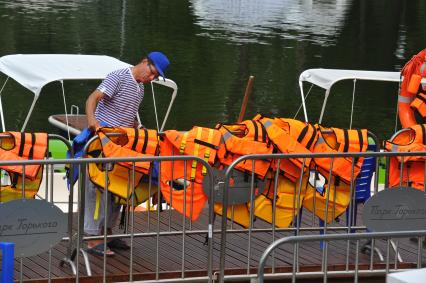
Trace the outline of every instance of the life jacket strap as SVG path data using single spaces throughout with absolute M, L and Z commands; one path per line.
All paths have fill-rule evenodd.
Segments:
M 344 137 L 344 147 L 343 152 L 348 152 L 349 146 L 349 133 L 347 129 L 343 129 Z
M 98 220 L 99 217 L 100 205 L 101 191 L 100 193 L 99 189 L 96 189 L 96 198 L 94 214 L 94 220 Z
M 143 128 L 144 132 L 144 142 L 142 150 L 143 155 L 144 154 L 146 154 L 146 150 L 148 145 L 148 130 L 145 128 Z
M 188 132 L 185 132 L 183 135 L 182 140 L 180 146 L 180 154 L 182 154 L 183 156 L 184 152 L 186 145 L 187 140 Z
M 190 177 L 192 181 L 195 180 L 196 173 L 197 161 L 195 160 L 192 161 L 191 169 L 191 173 Z M 198 156 L 199 152 L 199 147 L 201 146 L 197 143 L 195 143 L 194 146 L 194 156 Z M 202 128 L 201 127 L 197 127 L 197 132 L 196 137 L 197 139 L 201 139 L 202 132 Z
M 266 129 L 263 124 L 258 121 L 257 122 L 258 124 L 261 129 L 262 133 L 262 142 L 264 143 L 268 142 L 266 141 L 267 135 Z
M 313 130 L 313 132 L 310 139 L 307 144 L 306 147 L 306 148 L 310 150 L 311 147 L 317 135 L 317 130 L 316 128 L 312 126 Z
M 197 143 L 201 145 L 209 148 L 214 150 L 218 150 L 219 147 L 215 145 L 210 142 L 208 142 L 195 138 L 194 141 L 194 143 Z M 213 130 L 212 128 L 211 130 Z
M 24 148 L 25 142 L 25 133 L 21 132 L 20 134 L 21 136 L 20 145 L 19 149 L 18 156 L 22 157 L 23 155 Z
M 139 132 L 137 128 L 132 129 L 134 130 L 134 138 L 133 143 L 131 149 L 134 151 L 136 151 L 136 147 L 139 139 Z
M 317 131 L 315 127 L 314 127 L 310 124 L 306 124 L 306 125 L 302 130 L 299 135 L 297 139 L 297 141 L 303 145 L 304 145 L 309 151 L 315 139 L 317 134 Z M 312 133 L 307 143 L 306 144 L 302 143 L 302 142 L 306 136 L 310 128 L 312 128 Z
M 250 120 L 252 122 L 255 133 L 254 131 L 254 141 L 258 141 L 258 135 L 259 135 L 258 131 L 258 127 L 256 121 Z
M 36 137 L 34 133 L 31 133 L 31 149 L 30 147 L 28 158 L 29 160 L 33 159 L 33 155 L 35 143 L 36 141 Z
M 204 158 L 206 162 L 208 162 L 210 157 L 211 149 L 210 147 L 207 147 L 205 151 Z M 208 143 L 211 144 L 213 139 L 213 135 L 214 133 L 213 129 L 209 129 L 208 138 Z M 206 175 L 207 174 L 207 170 L 205 166 L 203 166 L 202 171 L 202 175 Z

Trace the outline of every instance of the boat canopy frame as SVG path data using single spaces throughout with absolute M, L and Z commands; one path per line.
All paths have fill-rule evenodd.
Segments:
M 3 131 L 6 131 L 5 119 L 2 102 L 2 92 L 10 77 L 25 88 L 32 92 L 34 96 L 27 115 L 20 131 L 24 131 L 31 116 L 37 101 L 41 94 L 43 87 L 48 84 L 56 81 L 60 82 L 63 96 L 66 118 L 68 127 L 67 108 L 63 80 L 102 80 L 111 72 L 115 70 L 133 66 L 130 64 L 119 60 L 113 57 L 104 55 L 61 54 L 15 54 L 0 57 L 0 72 L 6 75 L 7 77 L 0 90 L 0 117 Z M 163 120 L 162 126 L 159 130 L 163 130 L 176 96 L 178 87 L 174 81 L 160 77 L 150 83 L 157 84 L 173 89 L 171 100 Z
M 391 71 L 373 71 L 355 70 L 331 69 L 315 68 L 317 69 L 310 69 L 306 70 L 300 74 L 299 79 L 300 94 L 302 101 L 302 109 L 303 107 L 305 121 L 309 122 L 306 104 L 306 98 L 303 87 L 304 82 L 308 82 L 325 90 L 324 98 L 318 123 L 321 123 L 324 115 L 325 109 L 330 93 L 332 87 L 338 82 L 346 80 L 353 80 L 354 84 L 353 89 L 352 106 L 354 101 L 356 82 L 360 80 L 379 81 L 401 83 L 403 78 L 399 72 Z M 353 107 L 352 108 L 350 128 L 352 125 Z

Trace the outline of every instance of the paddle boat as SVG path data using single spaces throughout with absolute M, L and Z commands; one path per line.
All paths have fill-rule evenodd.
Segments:
M 100 81 L 106 77 L 108 73 L 118 69 L 131 66 L 130 64 L 109 56 L 101 55 L 59 54 L 15 54 L 0 57 L 0 72 L 6 76 L 5 80 L 0 89 L 0 115 L 1 131 L 5 132 L 10 130 L 23 132 L 27 130 L 28 124 L 37 108 L 36 106 L 41 96 L 47 93 L 42 91 L 46 85 L 55 82 L 59 82 L 58 96 L 63 99 L 64 114 L 53 114 L 47 118 L 49 123 L 61 130 L 69 141 L 83 129 L 87 126 L 86 115 L 79 113 L 77 106 L 68 104 L 64 81 Z M 29 90 L 33 97 L 28 111 L 20 128 L 12 129 L 6 125 L 6 114 L 3 105 L 3 98 L 9 94 L 3 92 L 10 78 L 20 84 L 24 89 Z M 177 94 L 178 87 L 174 81 L 160 77 L 151 83 L 156 122 L 159 131 L 163 130 Z M 68 198 L 68 191 L 66 187 L 64 166 L 55 169 L 53 180 L 54 189 L 54 202 L 64 210 L 67 210 Z M 171 99 L 161 125 L 159 123 L 157 108 L 155 101 L 155 90 L 159 87 L 165 87 L 171 91 Z M 49 151 L 52 158 L 65 159 L 67 148 L 63 141 L 49 138 Z M 38 198 L 47 198 L 45 186 L 47 177 L 44 177 L 38 194 Z M 76 208 L 76 199 L 74 199 L 74 212 Z
M 356 97 L 360 94 L 357 90 L 357 84 L 361 81 L 367 81 L 379 83 L 384 82 L 395 84 L 395 93 L 389 94 L 396 96 L 399 94 L 399 86 L 403 80 L 400 72 L 394 71 L 372 71 L 360 70 L 338 69 L 315 68 L 313 69 L 308 69 L 302 72 L 299 77 L 299 84 L 301 101 L 302 101 L 296 116 L 301 109 L 303 112 L 303 117 L 306 122 L 310 122 L 322 124 L 327 111 L 326 112 L 329 99 L 337 93 L 333 91 L 337 84 L 341 82 L 345 83 L 352 82 L 353 84 L 352 90 L 349 94 L 351 95 L 350 108 L 350 118 L 348 128 L 352 128 L 354 119 L 354 106 Z M 308 102 L 311 93 L 321 93 L 321 91 L 315 92 L 314 88 L 323 90 L 323 98 L 318 118 L 313 117 L 313 111 L 309 111 Z M 379 172 L 378 183 L 375 187 L 383 188 L 385 181 L 385 164 L 381 159 L 379 169 L 374 172 Z M 398 109 L 398 105 L 395 105 L 395 121 L 397 121 Z M 396 123 L 394 129 L 394 133 L 398 132 Z M 376 142 L 380 146 L 380 141 L 376 138 Z M 422 83 L 426 83 L 426 79 L 422 79 Z M 373 190 L 374 184 L 371 185 Z M 334 109 L 332 111 L 340 111 Z M 395 97 L 395 102 L 398 100 Z M 363 127 L 367 128 L 367 125 Z M 390 136 L 386 138 L 392 138 Z

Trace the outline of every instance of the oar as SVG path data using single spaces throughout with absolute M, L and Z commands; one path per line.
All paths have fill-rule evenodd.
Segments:
M 248 101 L 252 91 L 254 76 L 250 76 L 248 81 L 247 84 L 240 112 L 237 122 L 238 123 L 242 122 L 243 118 L 244 117 Z

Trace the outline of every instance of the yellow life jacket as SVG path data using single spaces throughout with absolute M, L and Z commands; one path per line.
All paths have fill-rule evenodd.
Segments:
M 255 176 L 253 181 L 251 175 L 245 172 L 241 172 L 240 170 L 232 170 L 228 176 L 228 199 L 227 218 L 247 228 L 250 224 L 250 217 L 247 205 L 250 201 L 252 197 L 255 198 L 264 193 L 266 180 L 261 180 Z M 223 211 L 223 207 L 222 203 L 225 186 L 225 173 L 228 168 L 220 164 L 218 168 L 214 168 L 214 173 L 213 177 L 214 185 L 214 198 L 215 201 L 214 210 L 216 214 L 222 215 Z M 206 186 L 210 184 L 210 180 L 206 178 L 203 182 L 203 186 Z M 251 194 L 253 191 L 253 197 Z
M 306 178 L 303 179 L 300 188 L 298 181 L 294 182 L 279 174 L 276 195 L 275 222 L 276 227 L 283 228 L 289 227 L 301 209 L 303 200 L 304 200 L 306 188 Z M 269 223 L 273 224 L 273 215 L 274 183 L 271 179 L 268 191 L 265 193 L 257 197 L 254 202 L 254 215 L 259 218 Z M 250 202 L 248 205 L 248 209 L 250 209 Z
M 288 227 L 293 221 L 302 206 L 302 202 L 304 198 L 306 187 L 306 182 L 304 179 L 300 188 L 299 187 L 299 182 L 293 182 L 279 174 L 276 194 L 275 223 L 276 227 L 283 228 Z M 273 213 L 274 183 L 272 173 L 268 173 L 266 177 L 268 181 L 267 188 L 262 194 L 257 195 L 254 199 L 254 216 L 272 224 Z M 250 201 L 249 203 L 228 206 L 227 214 L 227 218 L 236 223 L 237 223 L 246 228 L 250 227 Z M 216 214 L 222 215 L 222 204 L 216 203 L 214 207 L 214 210 Z M 300 197 L 296 197 L 299 193 Z M 300 204 L 296 204 L 298 200 Z
M 131 162 L 119 162 L 114 164 L 102 163 L 90 163 L 88 167 L 88 173 L 91 181 L 101 189 L 105 189 L 106 185 L 105 180 L 108 171 L 108 191 L 112 193 L 120 203 L 126 204 L 128 200 L 131 205 L 132 189 L 132 184 L 134 184 L 134 204 L 137 205 L 147 200 L 157 190 L 152 185 L 150 193 L 147 188 L 146 179 L 144 183 L 142 178 L 149 173 L 150 166 L 150 162 L 135 162 L 135 169 L 133 178 L 132 166 Z M 144 157 L 155 156 L 157 153 L 158 145 L 157 132 L 154 130 L 130 128 L 100 128 L 97 132 L 99 138 L 90 144 L 88 150 L 88 157 L 96 158 L 99 157 Z M 115 134 L 110 137 L 106 134 Z
M 236 205 L 228 206 L 227 211 L 227 218 L 232 221 L 240 225 L 245 228 L 248 228 L 250 225 L 250 213 L 247 204 L 238 204 Z M 215 203 L 214 206 L 214 212 L 219 215 L 223 215 L 222 214 L 223 205 L 220 203 Z
M 239 124 L 219 124 L 216 128 L 221 132 L 224 142 L 220 147 L 218 157 L 221 164 L 228 166 L 238 158 L 244 155 L 255 154 L 272 154 L 274 149 L 270 142 L 265 128 L 259 121 L 251 120 L 247 120 Z M 255 169 L 255 173 L 260 179 L 264 179 L 271 165 L 271 160 L 254 160 Z M 253 160 L 245 160 L 236 164 L 235 169 L 245 172 L 251 173 L 253 169 Z
M 318 172 L 311 172 L 310 177 L 311 182 L 307 182 L 307 187 L 305 196 L 303 202 L 303 206 L 325 222 L 330 223 L 336 218 L 346 211 L 350 201 L 350 184 L 343 182 L 338 178 L 332 176 L 330 181 L 328 181 L 320 186 L 315 186 L 315 179 L 318 177 L 314 174 L 321 174 Z M 327 201 L 327 194 L 329 194 L 327 215 L 326 217 Z M 304 179 L 308 179 L 309 174 L 307 171 Z M 321 176 L 327 181 L 328 176 Z M 355 191 L 355 182 L 353 188 Z
M 1 178 L 0 187 L 0 202 L 7 202 L 15 199 L 19 199 L 23 197 L 23 188 L 25 189 L 24 198 L 34 198 L 37 193 L 41 183 L 43 174 L 43 166 L 39 165 L 26 165 L 25 168 L 21 165 L 0 165 L 1 170 L 0 171 Z M 13 160 L 19 161 L 30 160 L 41 160 L 45 158 L 48 146 L 48 137 L 46 133 L 31 133 L 5 132 L 4 134 L 11 136 L 0 138 L 0 160 L 4 161 Z M 25 178 L 23 177 L 24 169 L 25 171 Z

